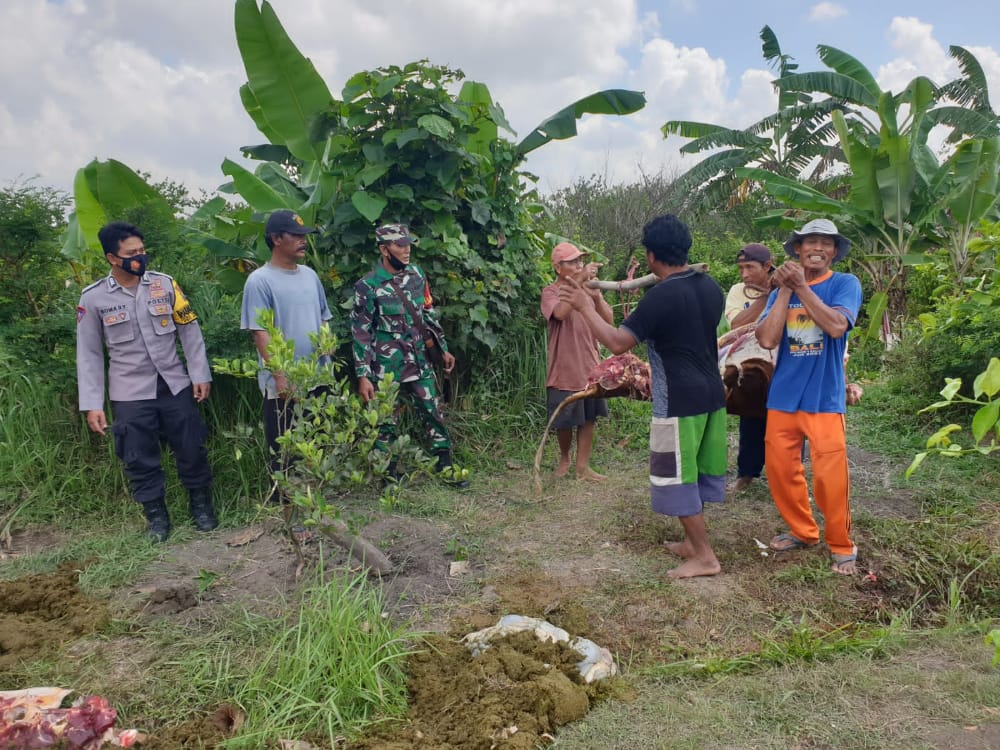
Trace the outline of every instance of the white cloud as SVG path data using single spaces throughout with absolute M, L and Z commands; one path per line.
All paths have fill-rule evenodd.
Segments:
M 840 4 L 828 2 L 820 2 L 811 8 L 809 15 L 809 20 L 813 22 L 823 22 L 835 20 L 848 14 L 847 9 Z
M 889 42 L 897 57 L 879 68 L 877 78 L 882 88 L 898 92 L 903 88 L 916 76 L 923 75 L 938 83 L 944 83 L 958 72 L 957 66 L 946 50 L 933 36 L 933 26 L 912 17 L 897 17 L 892 19 L 889 29 Z
M 654 6 L 646 0 L 508 0 L 502 3 L 469 3 L 465 0 L 270 0 L 290 37 L 313 62 L 335 96 L 348 77 L 357 71 L 424 58 L 464 71 L 468 78 L 486 83 L 521 138 L 544 118 L 582 96 L 607 87 L 645 90 L 646 109 L 628 118 L 585 117 L 578 138 L 549 144 L 530 155 L 527 167 L 541 175 L 543 189 L 557 188 L 595 172 L 620 180 L 634 179 L 640 164 L 645 171 L 690 166 L 676 151 L 682 139 L 663 140 L 659 127 L 669 119 L 699 120 L 744 127 L 775 107 L 767 71 L 734 69 L 702 47 L 670 41 L 669 34 L 685 24 L 710 24 L 716 49 L 727 49 L 727 40 L 746 31 L 727 28 L 728 18 L 709 17 L 694 0 L 674 0 Z M 218 167 L 224 158 L 239 158 L 238 146 L 262 142 L 239 100 L 238 88 L 246 79 L 235 40 L 232 2 L 196 0 L 4 0 L 0 8 L 0 182 L 38 175 L 41 182 L 68 190 L 75 171 L 93 158 L 116 158 L 137 169 L 210 190 L 226 180 Z M 943 81 L 958 72 L 927 22 L 898 17 L 888 30 L 894 59 L 879 68 L 879 81 L 891 88 L 921 72 Z M 992 48 L 973 48 L 994 84 L 1000 81 L 1000 58 Z M 823 2 L 812 9 L 835 10 L 841 6 Z

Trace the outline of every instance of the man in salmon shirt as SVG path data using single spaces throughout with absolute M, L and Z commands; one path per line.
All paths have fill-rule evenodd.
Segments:
M 551 261 L 558 278 L 556 282 L 543 288 L 541 299 L 541 311 L 548 325 L 547 406 L 549 418 L 567 397 L 586 388 L 589 373 L 600 361 L 597 341 L 584 319 L 567 302 L 560 300 L 559 291 L 571 278 L 582 284 L 596 276 L 599 264 L 587 262 L 588 256 L 571 243 L 563 242 L 552 248 Z M 576 429 L 577 443 L 575 474 L 577 479 L 594 482 L 604 481 L 607 477 L 594 471 L 589 465 L 597 417 L 608 417 L 606 399 L 585 399 L 573 403 L 570 409 L 563 411 L 552 426 L 557 432 L 560 456 L 555 473 L 557 477 L 567 476 L 570 467 L 573 430 Z M 613 323 L 613 312 L 598 289 L 586 289 L 600 317 L 609 324 Z

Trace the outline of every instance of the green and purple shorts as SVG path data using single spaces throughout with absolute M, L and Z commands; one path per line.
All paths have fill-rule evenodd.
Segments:
M 723 502 L 725 494 L 725 476 L 727 467 L 726 412 L 724 408 L 713 412 L 685 417 L 653 417 L 650 429 L 650 473 L 652 509 L 657 513 L 677 517 L 687 517 L 701 513 L 705 502 Z

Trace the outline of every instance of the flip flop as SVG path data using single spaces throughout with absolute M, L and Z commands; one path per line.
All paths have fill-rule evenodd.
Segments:
M 317 537 L 314 531 L 301 525 L 296 524 L 291 528 L 290 533 L 293 541 L 299 544 L 305 544 L 312 541 Z
M 843 575 L 854 575 L 857 571 L 856 566 L 854 571 L 847 571 L 841 570 L 841 566 L 850 563 L 856 563 L 857 559 L 857 546 L 855 545 L 851 554 L 845 554 L 831 553 L 831 558 L 833 562 L 832 568 L 833 572 Z
M 778 552 L 782 552 L 813 547 L 817 543 L 807 543 L 793 536 L 788 532 L 783 532 L 774 537 L 769 544 L 770 549 Z M 775 542 L 786 542 L 787 544 L 780 546 L 775 546 Z

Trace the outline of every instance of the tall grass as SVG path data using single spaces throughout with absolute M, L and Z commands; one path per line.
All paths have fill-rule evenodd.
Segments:
M 0 388 L 0 513 L 19 507 L 18 522 L 48 522 L 97 516 L 104 522 L 121 522 L 121 517 L 106 500 L 122 496 L 125 491 L 124 480 L 114 455 L 110 438 L 91 437 L 77 411 L 73 398 L 65 390 L 36 381 L 26 375 L 8 372 L 4 374 Z
M 105 436 L 90 433 L 76 405 L 75 383 L 54 384 L 6 369 L 0 376 L 0 519 L 16 514 L 16 525 L 35 523 L 65 528 L 111 528 L 122 525 L 137 514 L 119 461 L 115 455 L 110 430 Z M 216 504 L 224 519 L 246 515 L 263 496 L 268 483 L 261 418 L 261 401 L 255 382 L 224 379 L 216 383 L 203 412 L 209 428 L 209 458 L 214 474 Z M 186 506 L 186 495 L 178 480 L 169 449 L 164 451 L 168 501 L 177 511 Z
M 354 735 L 378 720 L 402 714 L 406 708 L 406 682 L 402 661 L 413 649 L 405 639 L 415 637 L 402 625 L 393 623 L 384 614 L 381 591 L 369 586 L 365 575 L 339 570 L 327 581 L 321 563 L 311 586 L 304 591 L 299 610 L 279 632 L 266 655 L 250 674 L 241 691 L 235 697 L 248 716 L 238 735 L 221 746 L 234 749 L 269 747 L 280 739 L 319 738 L 336 748 L 339 737 Z
M 466 391 L 453 394 L 453 407 L 447 416 L 459 452 L 471 454 L 477 464 L 487 464 L 508 456 L 528 458 L 533 450 L 532 441 L 516 439 L 539 434 L 545 423 L 545 383 L 547 363 L 547 347 L 545 329 L 539 328 L 522 337 L 507 339 L 493 351 L 488 361 L 474 364 L 470 388 Z

